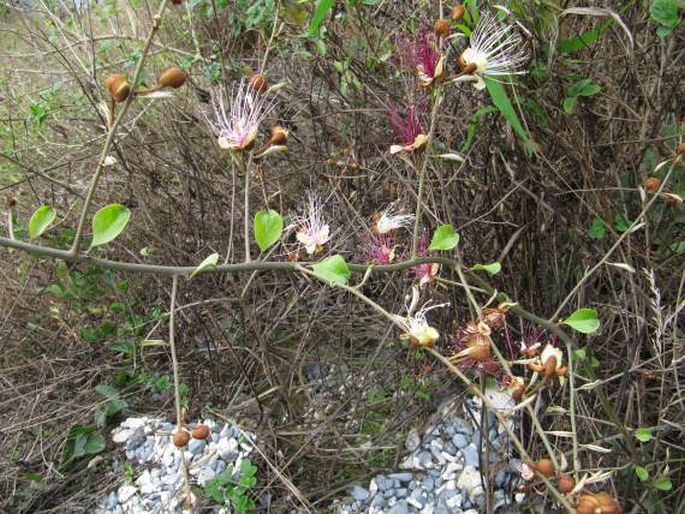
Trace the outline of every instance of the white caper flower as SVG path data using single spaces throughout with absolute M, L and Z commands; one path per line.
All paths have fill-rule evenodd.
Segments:
M 464 74 L 456 80 L 463 81 L 472 81 L 475 88 L 480 90 L 485 87 L 484 77 L 493 77 L 497 78 L 514 74 L 524 74 L 525 70 L 519 69 L 526 63 L 527 55 L 521 38 L 513 26 L 499 21 L 495 14 L 489 13 L 483 14 L 473 31 L 470 38 L 470 46 L 459 56 L 459 62 Z
M 295 220 L 295 224 L 298 229 L 296 233 L 296 239 L 302 244 L 309 255 L 322 251 L 324 244 L 330 240 L 330 230 L 329 225 L 324 222 L 322 215 L 322 205 L 319 197 L 313 193 L 309 193 L 308 198 L 308 204 L 306 213 Z
M 414 214 L 401 214 L 399 209 L 396 208 L 397 200 L 386 207 L 383 211 L 376 215 L 374 217 L 375 224 L 373 228 L 373 231 L 378 234 L 385 234 L 401 228 L 408 228 L 414 220 Z
M 209 124 L 216 136 L 220 148 L 236 151 L 249 150 L 254 144 L 261 124 L 268 116 L 274 107 L 274 97 L 270 96 L 268 92 L 261 94 L 245 80 L 233 85 L 230 97 L 222 90 L 212 96 L 212 105 L 214 113 L 214 120 L 207 119 Z M 230 109 L 226 108 L 226 103 L 230 103 Z

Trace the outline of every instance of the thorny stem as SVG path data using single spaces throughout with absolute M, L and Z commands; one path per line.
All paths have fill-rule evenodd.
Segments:
M 90 183 L 77 228 L 73 244 L 69 253 L 76 256 L 79 252 L 87 217 L 101 176 L 104 169 L 104 164 L 110 149 L 113 143 L 116 132 L 129 107 L 133 101 L 135 95 L 131 93 L 124 103 L 119 113 L 115 118 L 109 129 L 97 166 Z M 136 87 L 141 74 L 146 56 L 151 46 L 153 38 L 161 25 L 162 16 L 169 0 L 163 0 L 157 12 L 153 18 L 153 23 L 140 55 L 131 83 L 132 87 Z
M 428 136 L 428 144 L 424 151 L 424 158 L 419 173 L 419 179 L 417 195 L 417 204 L 416 208 L 413 232 L 411 252 L 411 257 L 414 258 L 417 256 L 419 237 L 420 223 L 423 204 L 423 199 L 425 184 L 425 180 L 429 159 L 429 151 L 437 120 L 437 116 L 438 110 L 442 102 L 442 96 L 440 88 L 434 90 L 434 102 L 431 114 L 430 126 Z

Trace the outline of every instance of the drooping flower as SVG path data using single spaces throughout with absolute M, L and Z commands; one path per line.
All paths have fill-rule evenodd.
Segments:
M 411 272 L 419 281 L 419 285 L 422 287 L 433 282 L 436 278 L 440 270 L 440 264 L 428 262 L 426 263 L 420 264 L 411 268 Z M 420 256 L 426 256 L 429 254 L 428 249 L 428 236 L 425 232 L 419 240 L 417 255 Z
M 390 122 L 398 139 L 401 144 L 392 145 L 390 149 L 391 155 L 403 151 L 410 152 L 418 152 L 424 149 L 428 141 L 428 137 L 425 133 L 424 125 L 421 114 L 425 111 L 425 101 L 409 102 L 406 107 L 404 115 L 400 114 L 399 109 L 393 105 L 389 110 Z
M 302 244 L 309 255 L 321 252 L 324 244 L 330 240 L 330 230 L 329 225 L 324 222 L 322 215 L 322 205 L 319 197 L 315 194 L 310 192 L 308 195 L 308 204 L 306 213 L 296 219 L 295 224 L 298 229 L 296 233 L 296 239 Z
M 470 38 L 470 45 L 459 57 L 459 63 L 464 74 L 456 80 L 463 81 L 472 81 L 475 88 L 480 90 L 485 87 L 484 77 L 501 77 L 516 74 L 524 74 L 525 70 L 520 69 L 526 61 L 527 56 L 521 38 L 513 26 L 499 21 L 496 15 L 488 12 L 482 16 L 473 31 Z
M 430 325 L 426 318 L 426 314 L 431 310 L 449 305 L 449 303 L 438 304 L 429 306 L 429 302 L 425 303 L 419 310 L 412 314 L 416 309 L 419 298 L 419 290 L 415 285 L 412 289 L 411 301 L 407 308 L 408 315 L 405 317 L 395 316 L 404 328 L 405 332 L 401 337 L 404 339 L 409 339 L 411 345 L 432 348 L 439 338 L 439 334 L 438 330 Z
M 274 98 L 267 93 L 261 94 L 244 79 L 233 86 L 229 97 L 224 89 L 212 96 L 212 104 L 214 116 L 213 120 L 207 118 L 221 148 L 236 151 L 248 150 L 252 148 L 258 134 L 260 124 L 268 117 L 275 105 Z
M 441 78 L 445 72 L 445 58 L 440 50 L 440 46 L 438 38 L 430 29 L 424 27 L 416 36 L 403 38 L 398 45 L 399 57 L 400 63 L 411 66 L 411 71 L 417 74 L 420 86 L 427 88 L 435 81 Z
M 365 242 L 365 249 L 364 256 L 366 260 L 382 265 L 391 263 L 395 260 L 397 246 L 395 243 L 395 238 L 393 234 L 371 234 Z
M 494 375 L 500 371 L 500 366 L 493 358 L 491 350 L 492 343 L 490 326 L 483 322 L 476 322 L 472 320 L 459 327 L 452 339 L 453 345 L 453 353 L 449 358 L 450 361 L 464 371 L 473 371 L 478 375 Z
M 401 214 L 400 210 L 396 208 L 398 201 L 395 201 L 387 206 L 384 210 L 374 215 L 375 224 L 372 231 L 377 234 L 386 234 L 401 228 L 408 228 L 414 219 L 414 214 Z

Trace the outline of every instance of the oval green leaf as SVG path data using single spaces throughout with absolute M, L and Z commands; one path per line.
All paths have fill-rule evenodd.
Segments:
M 92 226 L 93 230 L 93 238 L 90 247 L 91 249 L 108 243 L 115 239 L 125 228 L 130 218 L 130 210 L 121 204 L 109 204 L 96 212 L 93 218 Z
M 56 212 L 50 205 L 43 205 L 34 212 L 29 222 L 29 238 L 32 239 L 36 238 L 43 234 L 53 222 L 56 216 Z
M 598 318 L 597 313 L 594 309 L 584 308 L 576 311 L 563 321 L 562 323 L 583 334 L 591 334 L 598 330 L 600 326 L 600 322 Z
M 272 210 L 267 211 L 260 211 L 256 213 L 254 220 L 254 237 L 262 253 L 265 251 L 279 240 L 283 231 L 283 219 L 278 212 Z
M 641 466 L 636 466 L 635 469 L 635 473 L 638 478 L 643 482 L 647 481 L 649 477 L 648 470 L 645 468 Z
M 219 257 L 219 253 L 213 253 L 202 261 L 195 269 L 188 278 L 188 280 L 192 280 L 195 276 L 201 273 L 209 270 L 215 268 L 218 262 Z
M 654 487 L 659 490 L 664 491 L 670 491 L 672 488 L 672 483 L 670 479 L 666 477 L 662 477 L 654 481 Z
M 429 248 L 429 250 L 450 250 L 456 247 L 459 242 L 459 235 L 455 232 L 453 227 L 449 224 L 444 224 L 436 229 L 433 235 Z
M 650 429 L 648 428 L 639 428 L 635 430 L 634 435 L 637 440 L 643 443 L 649 442 L 652 438 L 652 434 Z
M 313 265 L 312 268 L 316 276 L 321 279 L 333 283 L 339 283 L 346 284 L 351 276 L 350 270 L 346 262 L 342 256 L 338 255 L 334 255 L 327 258 L 320 262 Z
M 501 271 L 501 265 L 498 261 L 488 264 L 477 264 L 472 267 L 473 270 L 482 270 L 486 271 L 490 275 L 495 275 Z

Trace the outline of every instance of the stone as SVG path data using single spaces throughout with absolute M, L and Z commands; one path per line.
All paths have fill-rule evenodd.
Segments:
M 472 490 L 473 490 L 477 487 L 481 487 L 481 476 L 479 472 L 475 467 L 471 466 L 466 466 L 462 472 L 459 476 L 457 480 L 457 487 L 465 489 L 470 496 Z
M 124 485 L 119 488 L 117 494 L 117 498 L 119 503 L 121 504 L 125 503 L 137 493 L 137 488 L 134 486 L 128 485 Z
M 188 450 L 191 454 L 196 455 L 202 454 L 206 446 L 205 440 L 197 439 L 191 439 L 187 447 Z
M 416 457 L 415 463 L 417 468 L 424 469 L 433 468 L 432 459 L 432 454 L 427 451 L 421 451 Z
M 348 490 L 349 494 L 357 501 L 363 502 L 367 500 L 371 495 L 369 490 L 363 487 L 358 485 L 354 485 L 353 487 Z
M 409 509 L 406 501 L 404 500 L 400 500 L 402 501 L 397 502 L 391 509 L 387 511 L 387 514 L 409 514 Z
M 395 490 L 395 497 L 400 498 L 406 498 L 408 491 L 406 488 L 399 488 Z
M 471 444 L 461 449 L 462 454 L 464 457 L 465 465 L 477 468 L 479 464 L 480 453 L 474 444 Z
M 388 479 L 396 480 L 400 482 L 407 482 L 412 481 L 413 477 L 412 473 L 393 473 L 388 475 Z
M 470 440 L 465 434 L 461 433 L 456 433 L 452 439 L 452 441 L 455 447 L 460 449 L 464 448 L 469 445 L 470 441 Z

